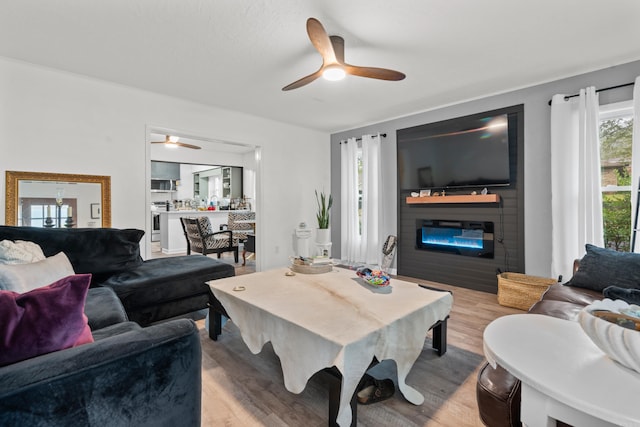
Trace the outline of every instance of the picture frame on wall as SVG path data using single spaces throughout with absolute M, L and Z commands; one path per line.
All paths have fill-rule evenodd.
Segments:
M 92 203 L 90 204 L 91 208 L 91 219 L 98 219 L 101 217 L 101 213 L 100 204 L 98 203 Z

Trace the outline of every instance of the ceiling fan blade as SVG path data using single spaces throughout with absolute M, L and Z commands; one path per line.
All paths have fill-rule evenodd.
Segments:
M 330 39 L 334 53 L 336 61 L 340 64 L 344 64 L 344 39 L 339 36 L 330 36 Z
M 170 136 L 168 135 L 166 135 L 164 141 L 152 141 L 149 143 L 154 144 L 158 144 L 162 143 L 162 144 L 166 143 L 170 143 Z
M 394 70 L 381 68 L 353 66 L 354 65 L 345 64 L 344 67 L 346 73 L 351 75 L 384 80 L 395 81 L 403 80 L 406 76 L 405 74 Z
M 299 88 L 308 84 L 312 82 L 322 75 L 322 68 L 314 73 L 304 77 L 282 88 L 283 91 L 287 91 Z
M 332 63 L 336 63 L 336 56 L 332 42 L 326 31 L 320 22 L 314 18 L 309 18 L 307 21 L 307 32 L 312 43 L 322 56 L 324 64 Z
M 177 142 L 173 143 L 170 142 L 169 144 L 174 144 L 183 147 L 193 149 L 201 149 L 201 147 L 199 146 L 194 145 L 181 142 Z

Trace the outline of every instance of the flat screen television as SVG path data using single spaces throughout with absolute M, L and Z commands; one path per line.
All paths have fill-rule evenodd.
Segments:
M 397 131 L 398 186 L 401 191 L 416 191 L 422 189 L 428 189 L 477 188 L 500 186 L 507 186 L 511 185 L 510 147 L 516 147 L 518 114 L 511 109 L 477 114 L 430 124 L 422 125 Z

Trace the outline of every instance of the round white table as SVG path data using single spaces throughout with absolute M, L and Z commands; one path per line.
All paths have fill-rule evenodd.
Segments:
M 596 347 L 577 322 L 534 314 L 518 314 L 499 318 L 490 323 L 484 331 L 484 353 L 493 367 L 498 364 L 522 381 L 521 418 L 524 425 L 530 427 L 555 426 L 555 419 L 576 426 L 594 427 L 617 426 L 640 426 L 640 405 L 637 400 L 640 395 L 640 374 L 616 363 Z

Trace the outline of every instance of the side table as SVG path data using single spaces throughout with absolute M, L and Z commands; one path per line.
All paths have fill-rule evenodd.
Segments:
M 490 323 L 484 331 L 484 352 L 491 365 L 498 364 L 522 381 L 521 421 L 528 427 L 554 427 L 556 419 L 575 426 L 594 427 L 617 426 L 640 426 L 640 405 L 636 402 L 640 392 L 640 374 L 617 364 L 596 347 L 577 322 L 535 314 L 517 314 L 499 318 Z

